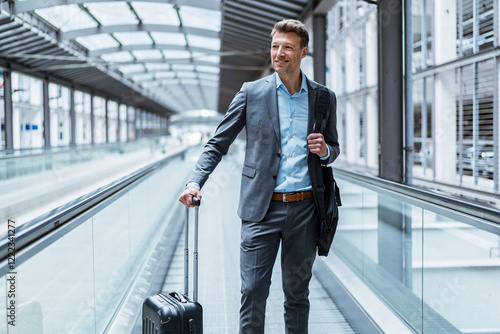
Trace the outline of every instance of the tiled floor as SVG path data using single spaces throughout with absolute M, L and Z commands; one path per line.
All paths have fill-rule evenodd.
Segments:
M 240 226 L 240 221 L 236 214 L 240 181 L 241 166 L 235 157 L 230 157 L 223 161 L 212 175 L 202 191 L 203 197 L 200 210 L 199 245 L 199 301 L 204 307 L 204 334 L 210 334 L 238 333 L 238 318 L 240 298 L 239 258 Z M 311 306 L 309 332 L 314 334 L 339 333 L 354 333 L 350 326 L 317 280 L 313 277 L 310 287 L 310 298 Z M 270 295 L 267 303 L 266 316 L 266 333 L 275 334 L 284 333 L 283 307 L 283 296 L 281 288 L 281 275 L 279 262 L 274 269 Z M 184 238 L 183 236 L 163 288 L 164 292 L 175 290 L 183 291 Z M 192 245 L 190 245 L 190 262 L 192 265 Z M 191 220 L 190 231 L 192 241 L 193 224 Z M 190 296 L 192 289 L 192 283 L 190 283 Z

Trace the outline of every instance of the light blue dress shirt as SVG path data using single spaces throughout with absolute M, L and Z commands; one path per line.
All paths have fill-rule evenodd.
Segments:
M 300 91 L 290 95 L 278 74 L 275 74 L 276 80 L 280 129 L 281 141 L 281 160 L 276 183 L 275 192 L 291 192 L 311 190 L 312 188 L 308 172 L 307 159 L 308 148 L 307 139 L 308 111 L 309 104 L 308 99 L 308 91 L 307 82 L 304 73 L 301 72 L 302 80 Z
M 300 90 L 292 95 L 287 91 L 278 74 L 275 74 L 276 79 L 281 142 L 281 158 L 276 185 L 274 191 L 280 193 L 312 190 L 308 169 L 307 160 L 308 149 L 307 136 L 308 116 L 309 112 L 308 89 L 305 75 L 301 70 L 302 80 Z M 327 160 L 330 154 L 329 149 L 327 155 L 320 160 Z

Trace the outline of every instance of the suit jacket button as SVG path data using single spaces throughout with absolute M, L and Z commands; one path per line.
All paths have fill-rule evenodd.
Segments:
M 276 156 L 281 157 L 281 154 L 279 153 L 276 154 L 278 155 Z

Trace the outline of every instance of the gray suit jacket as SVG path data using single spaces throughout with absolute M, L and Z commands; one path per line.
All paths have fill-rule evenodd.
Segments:
M 281 155 L 281 143 L 277 98 L 276 79 L 274 74 L 267 77 L 251 82 L 244 83 L 241 89 L 235 96 L 229 107 L 214 136 L 207 143 L 190 178 L 189 182 L 197 182 L 201 188 L 222 158 L 227 152 L 231 144 L 242 129 L 246 127 L 246 152 L 242 174 L 238 214 L 242 220 L 253 221 L 259 221 L 263 219 L 269 207 L 276 182 Z M 323 133 L 325 140 L 330 150 L 330 158 L 323 164 L 328 164 L 334 161 L 340 153 L 336 125 L 336 95 L 330 90 L 330 109 L 327 113 L 327 126 Z M 312 132 L 315 120 L 316 92 L 319 84 L 307 78 L 309 106 L 308 134 Z M 316 154 L 308 153 L 308 166 L 311 171 L 312 165 L 321 163 Z M 312 182 L 314 192 L 316 187 L 315 182 Z

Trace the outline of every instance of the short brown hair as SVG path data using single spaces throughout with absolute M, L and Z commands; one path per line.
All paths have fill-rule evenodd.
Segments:
M 309 40 L 309 35 L 304 24 L 301 21 L 293 19 L 286 19 L 276 23 L 271 33 L 272 38 L 276 32 L 280 32 L 284 33 L 293 32 L 299 36 L 301 40 L 301 48 L 308 46 Z

